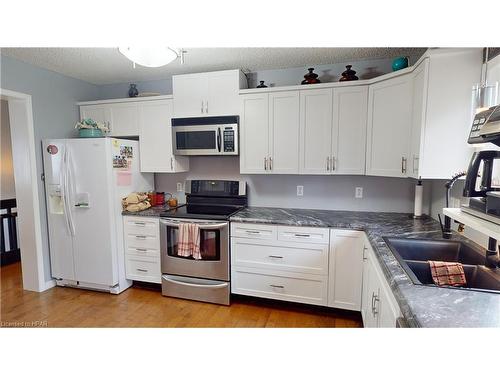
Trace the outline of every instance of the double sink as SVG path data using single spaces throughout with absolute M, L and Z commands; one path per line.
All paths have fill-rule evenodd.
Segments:
M 428 263 L 429 260 L 435 261 L 458 262 L 463 265 L 467 284 L 463 287 L 448 287 L 495 293 L 500 293 L 500 268 L 493 269 L 485 267 L 486 256 L 462 241 L 417 239 L 390 237 L 383 237 L 386 243 L 393 254 L 415 285 L 437 286 L 433 283 L 430 267 Z

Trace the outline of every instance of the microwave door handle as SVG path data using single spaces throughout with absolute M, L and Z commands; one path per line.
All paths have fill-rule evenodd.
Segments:
M 221 131 L 220 127 L 218 128 L 217 129 L 217 146 L 218 152 L 221 152 Z

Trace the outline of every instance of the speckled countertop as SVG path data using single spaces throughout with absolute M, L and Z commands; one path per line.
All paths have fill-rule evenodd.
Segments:
M 154 206 L 142 211 L 136 212 L 123 211 L 121 215 L 128 216 L 132 216 L 155 217 L 159 217 L 161 213 L 165 212 L 164 211 L 172 209 L 173 208 L 167 205 L 169 204 L 165 204 L 165 205 L 158 206 Z
M 427 217 L 415 221 L 410 214 L 314 210 L 249 207 L 231 217 L 231 221 L 267 224 L 339 228 L 362 230 L 366 232 L 381 267 L 399 305 L 405 319 L 410 326 L 423 327 L 500 327 L 500 294 L 445 288 L 441 288 L 417 285 L 413 283 L 394 257 L 382 237 L 387 236 L 440 239 L 442 238 L 439 222 Z M 462 240 L 481 250 L 477 245 L 455 232 L 452 239 Z

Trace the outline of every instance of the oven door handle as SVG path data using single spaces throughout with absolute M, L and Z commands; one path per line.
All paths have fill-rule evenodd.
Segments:
M 225 227 L 228 226 L 228 222 L 222 222 L 224 223 L 208 224 L 199 224 L 199 229 L 202 230 L 220 229 Z M 160 220 L 160 223 L 167 226 L 178 228 L 181 222 L 174 222 L 166 220 Z M 195 223 L 197 222 L 192 222 Z
M 202 284 L 187 282 L 180 281 L 175 279 L 174 278 L 167 275 L 163 275 L 162 277 L 167 281 L 172 283 L 175 284 L 184 286 L 195 287 L 210 289 L 218 289 L 227 288 L 229 284 L 227 282 L 223 282 L 219 284 Z
M 218 152 L 221 152 L 221 128 L 219 128 L 221 127 L 217 128 L 217 146 Z

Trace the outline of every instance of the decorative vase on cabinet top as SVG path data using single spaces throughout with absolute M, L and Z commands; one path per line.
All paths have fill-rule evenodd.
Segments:
M 130 84 L 130 87 L 128 93 L 129 97 L 137 97 L 139 93 L 137 88 L 136 85 L 137 84 Z
M 313 73 L 314 68 L 308 68 L 309 73 L 305 75 L 304 76 L 305 79 L 300 83 L 303 84 L 313 84 L 320 83 L 320 80 L 318 79 L 318 75 L 319 74 Z
M 258 88 L 266 88 L 269 87 L 264 84 L 265 81 L 258 81 L 261 83 L 257 86 L 255 87 Z
M 393 71 L 396 71 L 402 69 L 407 68 L 409 64 L 409 60 L 408 57 L 400 57 L 398 58 L 397 58 L 393 61 L 392 66 Z
M 356 71 L 352 70 L 352 65 L 346 65 L 346 69 L 341 75 L 343 76 L 338 80 L 341 81 L 349 81 L 356 80 L 360 79 L 356 76 Z

